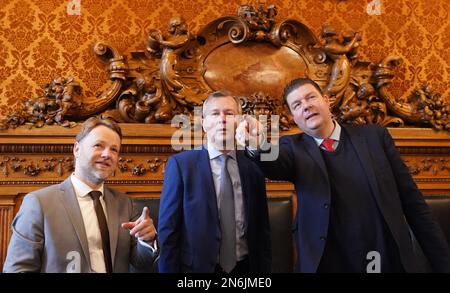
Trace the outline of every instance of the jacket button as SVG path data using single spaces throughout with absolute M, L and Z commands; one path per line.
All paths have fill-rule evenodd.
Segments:
M 329 204 L 324 204 L 324 208 L 327 209 L 329 208 Z
M 322 236 L 321 235 L 320 240 L 325 241 L 326 239 L 326 237 Z

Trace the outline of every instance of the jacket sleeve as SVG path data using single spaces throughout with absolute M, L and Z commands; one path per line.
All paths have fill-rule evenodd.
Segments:
M 450 272 L 450 250 L 444 235 L 438 223 L 433 217 L 430 209 L 426 203 L 422 194 L 415 183 L 407 167 L 404 163 L 395 147 L 394 141 L 386 129 L 383 130 L 383 139 L 384 147 L 389 159 L 395 177 L 402 206 L 406 219 L 430 263 L 434 272 Z
M 44 243 L 44 217 L 39 200 L 34 194 L 28 194 L 24 199 L 19 211 L 12 223 L 12 237 L 10 241 L 3 270 L 6 273 L 33 272 L 41 272 L 41 261 Z
M 149 244 L 144 244 L 135 237 L 130 236 L 131 240 L 130 263 L 134 268 L 135 272 L 150 273 L 157 272 L 156 268 L 157 258 L 159 253 L 158 249 L 154 250 Z M 134 208 L 130 199 L 129 198 L 128 203 L 131 216 L 132 214 L 130 221 L 136 221 L 140 216 L 140 212 Z
M 273 144 L 265 147 L 266 151 L 252 151 L 248 149 L 245 150 L 245 155 L 258 165 L 265 177 L 274 180 L 284 180 L 293 182 L 295 174 L 294 169 L 295 162 L 291 144 L 291 137 L 282 137 L 280 140 L 278 145 Z
M 160 247 L 159 272 L 164 273 L 177 273 L 181 271 L 180 254 L 180 235 L 182 216 L 183 185 L 181 172 L 176 158 L 172 157 L 167 162 L 161 196 L 158 223 L 158 236 Z

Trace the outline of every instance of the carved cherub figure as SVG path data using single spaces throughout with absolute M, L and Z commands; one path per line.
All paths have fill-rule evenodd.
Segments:
M 353 34 L 353 37 L 347 36 L 342 41 L 335 31 L 334 28 L 328 25 L 324 25 L 322 28 L 322 36 L 324 43 L 321 48 L 333 62 L 332 68 L 331 69 L 329 81 L 325 91 L 332 99 L 332 105 L 335 95 L 338 99 L 342 95 L 350 80 L 350 74 L 351 68 L 348 56 L 349 54 L 353 58 L 359 45 L 360 36 L 357 32 Z
M 161 100 L 155 114 L 155 118 L 160 121 L 168 121 L 172 116 L 172 107 L 176 103 L 182 106 L 194 106 L 201 105 L 203 101 L 198 89 L 191 88 L 183 82 L 178 70 L 177 65 L 180 58 L 186 55 L 187 46 L 192 39 L 187 26 L 185 19 L 179 15 L 170 19 L 168 30 L 168 35 L 164 36 L 159 30 L 152 30 L 149 32 L 147 50 L 153 55 L 157 56 L 161 55 L 160 70 L 160 78 L 162 93 Z

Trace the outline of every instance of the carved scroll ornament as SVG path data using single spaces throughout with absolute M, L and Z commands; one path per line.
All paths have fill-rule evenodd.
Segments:
M 94 52 L 106 62 L 112 84 L 106 91 L 94 98 L 82 97 L 80 86 L 71 78 L 57 78 L 45 87 L 43 96 L 29 100 L 21 111 L 13 113 L 0 123 L 0 128 L 14 127 L 28 122 L 37 127 L 55 123 L 64 126 L 72 126 L 74 122 L 99 114 L 114 118 L 119 122 L 134 123 L 166 123 L 178 114 L 193 115 L 193 108 L 201 104 L 210 91 L 224 90 L 242 98 L 244 112 L 255 114 L 264 113 L 280 115 L 281 130 L 287 130 L 293 123 L 288 109 L 283 105 L 282 90 L 289 81 L 297 77 L 307 76 L 316 81 L 330 98 L 333 113 L 336 119 L 344 123 L 368 124 L 374 123 L 386 126 L 418 125 L 450 131 L 450 109 L 441 96 L 425 84 L 406 97 L 395 97 L 389 91 L 389 85 L 393 78 L 395 69 L 401 65 L 401 59 L 390 55 L 378 64 L 358 59 L 362 36 L 357 32 L 337 33 L 329 24 L 322 27 L 321 40 L 317 39 L 310 29 L 300 22 L 292 19 L 277 21 L 275 17 L 278 11 L 274 5 L 266 6 L 262 4 L 255 8 L 250 5 L 241 5 L 234 16 L 221 17 L 204 26 L 197 34 L 190 32 L 185 20 L 178 16 L 171 18 L 166 32 L 154 29 L 150 30 L 147 37 L 146 50 L 131 52 L 131 57 L 127 58 L 107 43 L 99 42 L 94 47 Z

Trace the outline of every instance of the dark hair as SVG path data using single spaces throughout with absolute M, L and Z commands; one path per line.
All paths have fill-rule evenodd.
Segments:
M 206 104 L 213 100 L 217 98 L 230 97 L 234 100 L 237 106 L 238 111 L 238 115 L 242 113 L 242 108 L 241 103 L 239 98 L 227 92 L 221 91 L 216 91 L 212 93 L 208 95 L 208 96 L 204 101 L 202 105 L 202 116 L 205 117 L 205 113 L 204 111 Z
M 287 102 L 287 96 L 293 91 L 299 88 L 304 85 L 309 84 L 315 87 L 322 96 L 323 94 L 322 90 L 320 87 L 316 82 L 308 78 L 300 78 L 292 80 L 284 89 L 283 94 L 283 96 L 284 102 L 289 106 Z
M 111 119 L 107 118 L 93 117 L 91 117 L 85 121 L 82 125 L 80 132 L 76 135 L 76 141 L 79 142 L 85 137 L 95 128 L 99 126 L 104 126 L 112 130 L 118 134 L 120 138 L 121 141 L 122 139 L 122 132 L 120 127 L 116 122 Z

